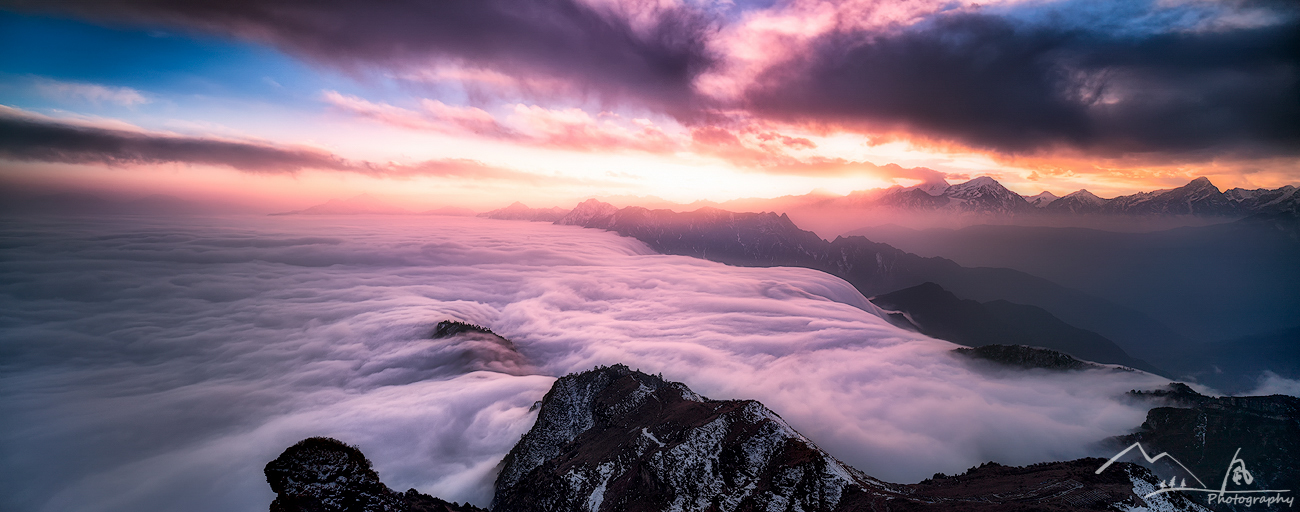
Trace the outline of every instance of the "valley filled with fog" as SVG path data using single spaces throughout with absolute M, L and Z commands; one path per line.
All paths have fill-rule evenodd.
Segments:
M 497 463 L 534 421 L 532 407 L 560 375 L 618 362 L 680 382 L 713 399 L 758 399 L 827 451 L 873 476 L 895 482 L 915 482 L 937 472 L 956 473 L 989 460 L 1016 465 L 1105 454 L 1095 443 L 1141 425 L 1147 408 L 1122 398 L 1128 390 L 1161 386 L 1169 380 L 1139 372 L 1096 370 L 1063 373 L 979 369 L 953 355 L 955 345 L 894 327 L 850 284 L 822 272 L 799 268 L 742 268 L 681 256 L 658 255 L 638 240 L 591 228 L 475 218 L 399 216 L 305 217 L 30 217 L 0 220 L 5 257 L 0 263 L 1 363 L 0 384 L 0 476 L 8 485 L 0 510 L 119 511 L 154 510 L 263 511 L 272 498 L 261 468 L 285 447 L 306 436 L 333 436 L 364 449 L 387 484 L 487 506 Z M 513 341 L 514 347 L 430 338 L 435 325 L 444 319 L 480 324 Z

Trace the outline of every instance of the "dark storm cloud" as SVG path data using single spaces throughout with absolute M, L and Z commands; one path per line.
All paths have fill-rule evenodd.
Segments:
M 175 162 L 229 166 L 243 171 L 260 172 L 294 172 L 305 168 L 343 170 L 350 170 L 352 165 L 325 151 L 309 149 L 293 149 L 261 144 L 194 137 L 166 136 L 121 130 L 67 124 L 46 120 L 12 116 L 0 110 L 0 158 L 19 160 L 65 163 L 134 164 L 150 164 Z
M 1002 17 L 976 13 L 942 15 L 911 28 L 884 33 L 832 32 L 818 38 L 811 51 L 767 70 L 747 91 L 745 100 L 755 112 L 778 118 L 898 129 L 1000 151 L 1019 152 L 1061 144 L 1102 153 L 1138 151 L 1177 152 L 1231 148 L 1291 153 L 1300 147 L 1300 23 L 1294 21 L 1266 27 L 1117 36 L 1090 31 L 1014 22 Z
M 531 75 L 575 80 L 580 88 L 617 95 L 628 94 L 650 101 L 674 103 L 690 94 L 692 79 L 713 63 L 704 45 L 713 28 L 710 15 L 688 6 L 662 7 L 642 2 L 626 7 L 595 7 L 579 0 L 384 0 L 365 2 L 338 0 L 214 0 L 179 2 L 152 0 L 87 0 L 49 3 L 13 0 L 4 3 L 38 11 L 63 10 L 98 20 L 136 22 L 184 27 L 262 41 L 311 61 L 353 69 L 377 66 L 395 68 L 420 67 L 436 59 L 448 59 L 476 67 L 494 69 L 517 77 Z

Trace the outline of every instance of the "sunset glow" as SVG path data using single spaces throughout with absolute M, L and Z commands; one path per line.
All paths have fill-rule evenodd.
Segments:
M 10 2 L 0 17 L 5 53 L 0 59 L 0 120 L 7 140 L 0 145 L 0 177 L 12 187 L 109 190 L 136 196 L 160 193 L 285 209 L 368 192 L 409 209 L 455 206 L 484 210 L 519 200 L 535 206 L 569 206 L 585 197 L 654 196 L 681 203 L 804 194 L 819 188 L 837 194 L 940 178 L 957 181 L 988 174 L 1022 195 L 1089 189 L 1105 197 L 1174 186 L 1203 175 L 1222 188 L 1270 188 L 1300 182 L 1300 107 L 1295 49 L 1297 10 L 1286 5 L 1225 2 L 822 2 L 580 1 L 547 23 L 529 21 L 559 4 L 407 4 L 362 9 L 345 3 L 187 6 L 126 2 Z

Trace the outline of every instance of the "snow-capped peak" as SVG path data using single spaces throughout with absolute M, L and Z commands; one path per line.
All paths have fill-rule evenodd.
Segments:
M 1041 208 L 1060 198 L 1049 191 L 1044 191 L 1036 195 L 1025 198 L 1033 206 Z
M 1097 196 L 1086 189 L 1082 189 L 1066 195 L 1064 198 L 1071 198 L 1084 203 L 1098 205 L 1105 203 L 1106 200 Z
M 942 179 L 935 181 L 928 181 L 910 188 L 922 191 L 932 196 L 939 196 L 945 193 L 951 186 L 946 180 Z
M 954 192 L 969 191 L 984 189 L 992 187 L 999 188 L 1004 188 L 1001 184 L 991 177 L 985 176 L 980 176 L 963 183 L 951 186 L 949 190 L 950 193 Z

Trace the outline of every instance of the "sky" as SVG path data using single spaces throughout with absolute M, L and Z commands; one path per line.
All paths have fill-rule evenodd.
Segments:
M 1221 188 L 1271 188 L 1300 183 L 1300 5 L 1284 0 L 1065 0 L 752 1 L 628 0 L 302 1 L 0 0 L 0 185 L 15 188 L 100 190 L 134 197 L 160 193 L 192 199 L 241 201 L 286 209 L 367 193 L 406 208 L 467 207 L 481 211 L 521 200 L 533 207 L 570 206 L 586 197 L 653 196 L 679 202 L 849 191 L 989 175 L 1021 195 L 1088 189 L 1104 197 L 1175 186 L 1205 175 Z

